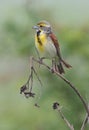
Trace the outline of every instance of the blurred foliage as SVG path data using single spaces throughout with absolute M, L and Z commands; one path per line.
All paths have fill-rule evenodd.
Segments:
M 10 77 L 10 79 L 6 81 L 5 77 L 0 76 L 0 82 L 1 80 L 0 89 L 0 114 L 1 112 L 0 119 L 0 129 L 3 130 L 30 130 L 28 129 L 35 130 L 56 130 L 60 129 L 65 130 L 69 130 L 65 124 L 56 111 L 52 110 L 52 104 L 57 101 L 63 106 L 62 110 L 65 115 L 71 123 L 74 125 L 75 129 L 79 129 L 81 125 L 85 115 L 85 110 L 80 100 L 72 90 L 58 77 L 49 73 L 44 67 L 37 68 L 38 73 L 41 78 L 44 85 L 42 89 L 40 87 L 38 82 L 36 78 L 34 80 L 34 90 L 37 94 L 36 99 L 32 100 L 33 99 L 26 99 L 21 95 L 19 93 L 19 89 L 21 85 L 23 85 L 27 78 L 27 75 L 29 75 L 29 66 L 30 65 L 26 66 L 24 70 L 19 76 L 20 71 L 16 71 L 16 73 L 6 73 L 5 71 L 5 76 Z M 89 26 L 88 24 L 78 28 L 76 27 L 64 25 L 66 26 L 61 25 L 53 19 L 51 11 L 48 9 L 41 11 L 37 11 L 28 4 L 17 10 L 17 13 L 9 17 L 3 22 L 2 27 L 0 31 L 0 58 L 3 59 L 8 56 L 13 58 L 17 62 L 18 57 L 24 60 L 20 64 L 28 63 L 24 59 L 32 55 L 36 55 L 34 44 L 34 30 L 32 30 L 32 26 L 42 19 L 46 17 L 54 27 L 55 33 L 60 42 L 61 50 L 63 57 L 73 66 L 72 70 L 66 71 L 65 77 L 69 79 L 76 87 L 87 101 L 89 104 L 89 90 L 88 86 L 89 74 L 88 75 L 89 69 Z M 36 108 L 33 106 L 36 101 L 40 104 L 41 108 Z M 89 126 L 87 126 L 85 130 L 89 130 Z M 39 100 L 39 96 L 40 92 L 42 93 Z M 13 65 L 11 69 L 14 69 L 14 65 Z M 51 64 L 47 61 L 46 63 Z M 6 65 L 7 66 L 9 60 Z M 3 68 L 4 71 L 4 65 Z M 29 63 L 29 59 L 28 60 Z

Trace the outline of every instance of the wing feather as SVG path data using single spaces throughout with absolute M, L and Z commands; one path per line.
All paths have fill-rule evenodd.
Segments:
M 58 41 L 56 37 L 53 33 L 50 33 L 49 35 L 51 39 L 52 40 L 57 52 L 58 57 L 61 59 L 60 50 Z

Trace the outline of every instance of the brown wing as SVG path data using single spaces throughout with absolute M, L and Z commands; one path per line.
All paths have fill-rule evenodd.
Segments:
M 49 35 L 55 46 L 57 53 L 58 56 L 61 60 L 60 50 L 58 41 L 56 37 L 53 33 L 50 33 Z
M 56 37 L 53 33 L 50 33 L 49 35 L 53 42 L 55 46 L 57 53 L 58 56 L 62 63 L 68 68 L 73 67 L 70 65 L 62 59 L 60 52 L 60 50 L 57 38 Z

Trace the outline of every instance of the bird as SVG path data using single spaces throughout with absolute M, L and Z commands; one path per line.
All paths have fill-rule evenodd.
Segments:
M 65 71 L 63 65 L 67 68 L 69 68 L 73 67 L 64 60 L 63 59 L 61 55 L 60 48 L 60 46 L 58 40 L 52 30 L 52 28 L 49 22 L 45 20 L 43 20 L 39 22 L 34 26 L 31 28 L 35 29 L 35 46 L 41 60 L 42 59 L 51 59 L 52 61 L 52 67 L 53 71 L 54 69 L 61 74 L 65 73 Z

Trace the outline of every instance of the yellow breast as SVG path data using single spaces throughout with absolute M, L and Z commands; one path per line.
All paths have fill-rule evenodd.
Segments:
M 39 40 L 38 39 L 36 34 L 35 37 L 35 42 L 36 48 L 37 48 L 39 52 L 44 52 L 45 50 L 45 45 L 47 42 L 46 34 L 40 34 L 39 36 Z M 39 41 L 40 40 L 40 43 Z
M 48 36 L 44 33 L 40 33 L 40 34 L 37 39 L 37 35 L 35 35 L 35 44 L 40 56 L 43 57 L 52 58 L 56 56 L 57 54 L 56 49 L 53 43 L 53 42 L 49 36 Z

